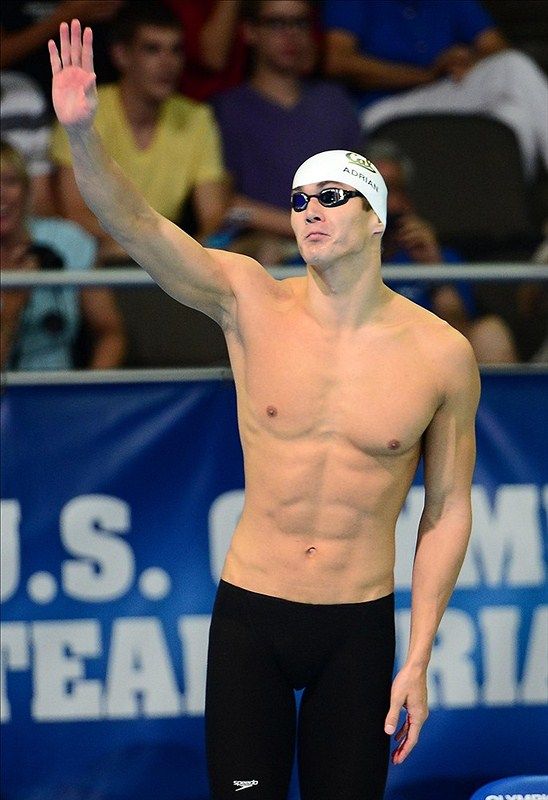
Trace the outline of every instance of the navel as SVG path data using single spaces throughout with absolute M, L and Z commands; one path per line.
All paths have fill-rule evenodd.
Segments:
M 271 405 L 270 405 L 266 407 L 266 412 L 269 417 L 275 417 L 277 414 L 277 408 Z
M 400 448 L 401 444 L 400 440 L 395 439 L 388 441 L 388 448 L 391 450 L 396 450 Z
M 316 553 L 316 548 L 313 546 L 312 546 L 308 548 L 306 552 L 308 556 L 314 556 Z

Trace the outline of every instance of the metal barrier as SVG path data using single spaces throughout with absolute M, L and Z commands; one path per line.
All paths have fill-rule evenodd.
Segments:
M 441 264 L 424 266 L 392 265 L 382 267 L 382 276 L 385 281 L 418 281 L 437 282 L 466 280 L 483 282 L 494 281 L 544 281 L 548 279 L 548 267 L 543 265 L 516 263 L 479 263 L 471 265 L 447 265 Z M 0 273 L 0 286 L 5 289 L 26 288 L 49 286 L 146 286 L 156 284 L 150 275 L 140 268 L 101 268 L 90 272 L 70 271 L 50 271 L 44 272 L 12 271 Z M 285 267 L 273 266 L 267 268 L 270 274 L 277 279 L 306 275 L 305 267 Z
M 91 370 L 72 370 L 68 372 L 6 372 L 2 377 L 2 385 L 22 385 L 68 383 L 118 383 L 153 380 L 170 381 L 205 379 L 232 379 L 231 369 L 225 367 L 171 368 L 148 368 L 97 371 Z M 548 281 L 548 266 L 543 265 L 516 263 L 476 263 L 471 265 L 446 265 L 442 264 L 423 266 L 395 265 L 383 266 L 381 272 L 384 281 L 413 281 L 435 283 L 450 281 L 497 282 Z M 0 286 L 3 290 L 52 286 L 142 288 L 156 285 L 151 276 L 140 268 L 113 267 L 97 269 L 89 272 L 71 271 L 4 271 L 0 273 Z M 517 365 L 483 366 L 481 370 L 483 374 L 506 372 L 514 374 L 542 373 L 547 371 L 548 365 L 531 363 Z M 289 267 L 271 266 L 266 269 L 276 279 L 306 275 L 306 267 Z

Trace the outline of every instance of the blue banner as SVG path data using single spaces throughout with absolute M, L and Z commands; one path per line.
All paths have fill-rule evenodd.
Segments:
M 203 731 L 205 667 L 209 617 L 223 560 L 243 503 L 242 455 L 236 425 L 235 393 L 232 381 L 207 380 L 188 383 L 109 384 L 9 387 L 2 396 L 1 702 L 2 800 L 207 800 Z M 437 636 L 429 674 L 430 716 L 418 746 L 404 765 L 390 768 L 387 800 L 465 800 L 484 782 L 508 775 L 548 771 L 542 732 L 546 728 L 548 620 L 545 591 L 547 479 L 546 395 L 548 375 L 526 376 L 486 375 L 478 417 L 478 458 L 473 490 L 474 526 L 470 548 L 455 591 Z M 405 652 L 409 621 L 411 563 L 423 496 L 420 471 L 398 521 L 396 579 L 398 658 Z

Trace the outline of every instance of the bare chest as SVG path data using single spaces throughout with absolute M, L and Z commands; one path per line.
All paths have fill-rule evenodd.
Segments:
M 234 361 L 242 421 L 249 431 L 270 433 L 273 437 L 292 440 L 311 438 L 322 440 L 337 439 L 371 455 L 407 452 L 416 446 L 439 404 L 434 377 L 405 338 L 400 336 L 327 336 L 306 325 L 300 325 L 287 318 L 281 326 L 276 319 L 263 320 L 261 326 L 246 333 L 241 358 Z

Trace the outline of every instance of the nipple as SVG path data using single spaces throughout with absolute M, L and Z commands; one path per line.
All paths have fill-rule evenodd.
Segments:
M 401 444 L 399 440 L 394 439 L 389 441 L 388 445 L 389 449 L 394 450 L 396 450 L 400 448 Z
M 276 407 L 275 407 L 271 405 L 267 406 L 266 412 L 269 417 L 274 417 L 277 415 L 277 411 Z

